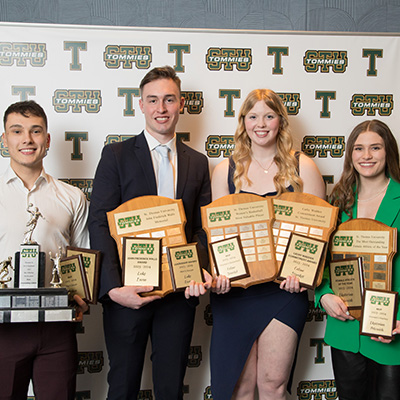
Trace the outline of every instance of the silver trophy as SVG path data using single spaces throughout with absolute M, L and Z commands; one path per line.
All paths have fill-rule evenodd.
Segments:
M 52 275 L 52 279 L 50 283 L 51 286 L 55 288 L 60 288 L 62 283 L 62 281 L 60 271 L 60 261 L 62 257 L 61 247 L 60 246 L 59 251 L 59 252 L 55 254 L 55 257 L 52 257 L 52 253 L 50 251 L 49 254 L 51 260 L 52 260 L 53 264 Z
M 44 219 L 43 215 L 40 213 L 38 207 L 34 207 L 32 203 L 29 203 L 27 210 L 27 212 L 31 214 L 30 220 L 28 221 L 26 225 L 27 229 L 24 233 L 24 240 L 23 244 L 37 244 L 37 242 L 33 240 L 32 241 L 32 236 L 33 232 L 37 225 L 38 221 L 40 217 Z
M 13 279 L 10 275 L 10 269 L 14 269 L 12 266 L 11 262 L 12 258 L 10 255 L 7 260 L 4 260 L 0 262 L 0 288 L 3 289 L 8 288 L 7 282 L 9 282 Z
M 40 246 L 36 241 L 31 238 L 40 218 L 45 219 L 38 208 L 29 203 L 26 210 L 30 214 L 28 222 L 26 224 L 26 229 L 24 233 L 24 240 L 20 247 L 20 252 L 16 253 L 15 262 L 15 272 L 14 287 L 28 289 L 32 289 L 45 286 L 44 278 L 45 274 L 45 253 L 40 252 Z

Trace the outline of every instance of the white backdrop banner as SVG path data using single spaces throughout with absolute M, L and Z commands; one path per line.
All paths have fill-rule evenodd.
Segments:
M 400 117 L 395 108 L 395 100 L 400 88 L 397 66 L 400 49 L 399 36 L 301 33 L 287 32 L 125 28 L 68 26 L 0 23 L 0 107 L 2 114 L 9 104 L 20 100 L 33 99 L 43 106 L 48 116 L 51 147 L 45 162 L 46 170 L 54 176 L 81 188 L 90 200 L 93 176 L 104 144 L 126 139 L 141 132 L 145 122 L 138 104 L 140 79 L 154 66 L 172 65 L 181 77 L 185 104 L 176 132 L 187 144 L 208 156 L 211 169 L 234 150 L 233 138 L 239 109 L 246 95 L 255 88 L 269 88 L 280 94 L 289 112 L 292 131 L 297 147 L 315 160 L 327 184 L 328 193 L 340 175 L 347 137 L 354 126 L 367 119 L 379 118 L 389 125 L 397 138 Z M 311 309 L 300 345 L 291 399 L 313 400 L 337 398 L 328 346 L 323 341 L 325 318 L 312 304 L 313 293 L 309 293 Z M 92 305 L 90 315 L 86 316 L 78 334 L 79 346 L 79 360 L 77 399 L 101 400 L 106 398 L 108 361 L 103 338 L 101 308 Z M 213 319 L 206 295 L 198 307 L 190 357 L 185 382 L 185 398 L 190 400 L 211 399 L 209 365 L 209 345 Z M 150 363 L 148 355 L 143 376 L 140 399 L 153 399 Z M 9 163 L 7 150 L 1 145 L 0 167 L 3 171 Z

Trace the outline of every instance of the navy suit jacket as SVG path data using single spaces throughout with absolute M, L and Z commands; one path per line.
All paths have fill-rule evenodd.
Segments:
M 141 134 L 122 142 L 115 143 L 105 146 L 95 175 L 90 205 L 89 220 L 89 227 L 91 247 L 102 251 L 102 261 L 100 277 L 99 299 L 104 301 L 104 297 L 112 288 L 122 286 L 120 265 L 117 248 L 114 239 L 110 236 L 106 212 L 113 210 L 123 203 L 133 198 L 146 195 L 157 195 L 157 185 L 149 148 L 143 132 Z M 206 268 L 208 263 L 206 235 L 202 229 L 200 207 L 208 204 L 211 200 L 211 194 L 209 168 L 206 156 L 192 149 L 177 139 L 177 178 L 176 199 L 182 199 L 187 219 L 185 230 L 188 243 L 195 241 L 199 243 L 200 252 L 199 256 L 203 267 Z

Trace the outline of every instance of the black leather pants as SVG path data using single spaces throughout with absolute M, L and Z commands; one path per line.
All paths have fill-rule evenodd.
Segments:
M 333 367 L 338 395 L 338 400 L 400 400 L 400 365 L 382 365 L 358 353 L 354 353 L 331 348 L 332 360 Z

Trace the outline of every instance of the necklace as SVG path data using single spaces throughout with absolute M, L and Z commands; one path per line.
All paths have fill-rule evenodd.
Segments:
M 382 190 L 377 193 L 373 196 L 367 199 L 357 199 L 358 202 L 366 202 L 372 200 L 376 198 L 386 190 L 390 182 L 390 180 L 389 178 L 387 183 Z
M 272 165 L 274 161 L 274 156 L 271 161 L 271 162 L 267 168 L 264 168 L 258 160 L 253 156 L 252 157 L 252 158 L 260 167 L 264 172 L 266 174 L 268 174 L 268 172 Z

